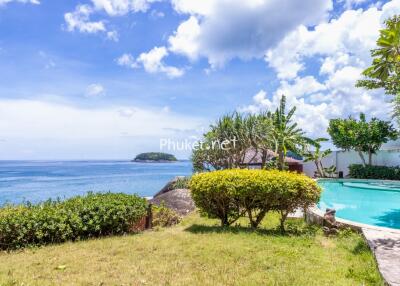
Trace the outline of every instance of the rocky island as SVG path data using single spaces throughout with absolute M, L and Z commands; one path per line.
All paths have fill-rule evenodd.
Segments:
M 172 162 L 176 162 L 177 160 L 175 156 L 174 155 L 160 152 L 150 152 L 146 153 L 142 153 L 136 156 L 135 159 L 132 160 L 132 162 L 156 162 L 161 163 Z

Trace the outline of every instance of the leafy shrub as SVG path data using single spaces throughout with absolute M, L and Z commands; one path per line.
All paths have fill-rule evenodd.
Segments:
M 189 185 L 190 177 L 178 177 L 174 183 L 172 184 L 171 189 L 171 190 L 180 189 L 188 189 L 189 187 Z
M 400 167 L 375 166 L 369 165 L 354 164 L 349 166 L 349 175 L 351 178 L 366 179 L 377 179 L 396 180 L 400 180 Z
M 139 222 L 146 214 L 147 205 L 146 200 L 134 195 L 106 193 L 107 194 L 96 194 L 90 193 L 86 196 L 80 196 L 69 199 L 65 201 L 47 201 L 37 205 L 27 204 L 14 206 L 10 205 L 0 209 L 0 249 L 13 249 L 23 247 L 29 245 L 42 245 L 50 243 L 58 243 L 70 240 L 77 240 L 92 237 L 127 233 L 135 230 L 135 224 Z
M 320 196 L 321 190 L 315 181 L 303 175 L 286 171 L 268 170 L 247 170 L 233 169 L 197 174 L 193 176 L 190 182 L 190 187 L 193 199 L 197 207 L 202 211 L 211 217 L 219 218 L 223 227 L 231 224 L 246 213 L 249 217 L 250 223 L 253 227 L 257 227 L 269 210 L 274 210 L 278 211 L 282 214 L 281 226 L 284 231 L 284 223 L 289 213 L 301 207 L 304 208 L 318 201 Z
M 156 205 L 152 205 L 153 217 L 152 223 L 153 227 L 167 227 L 172 226 L 179 223 L 181 220 L 181 218 L 178 213 L 177 213 L 173 210 L 167 207 L 166 207 L 164 203 L 162 203 L 158 206 Z

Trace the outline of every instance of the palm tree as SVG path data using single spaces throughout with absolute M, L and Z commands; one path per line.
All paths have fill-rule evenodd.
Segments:
M 315 150 L 313 151 L 309 150 L 303 154 L 304 158 L 304 162 L 314 162 L 317 169 L 317 176 L 322 178 L 326 177 L 326 168 L 323 167 L 322 163 L 322 159 L 326 157 L 332 153 L 333 152 L 329 149 L 325 150 L 326 151 L 321 151 L 321 147 L 320 143 L 328 141 L 328 139 L 324 138 L 319 138 L 314 140 L 315 144 L 314 143 Z
M 314 144 L 314 141 L 309 138 L 304 136 L 304 133 L 301 128 L 298 127 L 297 123 L 292 123 L 292 118 L 296 110 L 296 107 L 292 107 L 286 115 L 286 97 L 282 95 L 279 106 L 274 113 L 270 113 L 269 116 L 271 118 L 273 127 L 271 134 L 271 139 L 273 140 L 275 147 L 275 151 L 278 155 L 278 169 L 282 171 L 285 167 L 285 159 L 288 151 L 291 151 L 298 154 L 302 154 L 306 146 L 310 144 Z

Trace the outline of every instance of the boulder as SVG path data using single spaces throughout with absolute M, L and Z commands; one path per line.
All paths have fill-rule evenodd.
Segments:
M 191 212 L 195 210 L 195 205 L 193 200 L 191 196 L 190 190 L 186 189 L 174 189 L 176 190 L 171 190 L 164 192 L 160 192 L 152 199 L 148 201 L 151 203 L 157 205 L 164 203 L 166 207 L 170 208 L 176 212 L 181 215 L 186 215 Z

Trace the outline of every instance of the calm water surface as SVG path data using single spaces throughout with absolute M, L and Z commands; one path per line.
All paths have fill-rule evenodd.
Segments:
M 66 198 L 87 193 L 88 191 L 99 192 L 121 192 L 131 194 L 137 194 L 141 196 L 152 196 L 158 191 L 171 179 L 176 176 L 190 175 L 192 172 L 192 166 L 190 161 L 182 161 L 174 163 L 134 163 L 123 161 L 53 161 L 49 162 L 27 161 L 0 161 L 0 205 L 7 203 L 20 203 L 25 201 L 29 201 L 35 203 L 49 199 Z
M 319 183 L 323 189 L 323 191 L 319 206 L 324 212 L 326 208 L 333 208 L 337 210 L 337 217 L 350 220 L 357 222 L 373 225 L 400 229 L 400 183 L 395 182 L 391 183 L 379 181 L 347 181 L 343 182 L 335 181 L 320 181 Z

